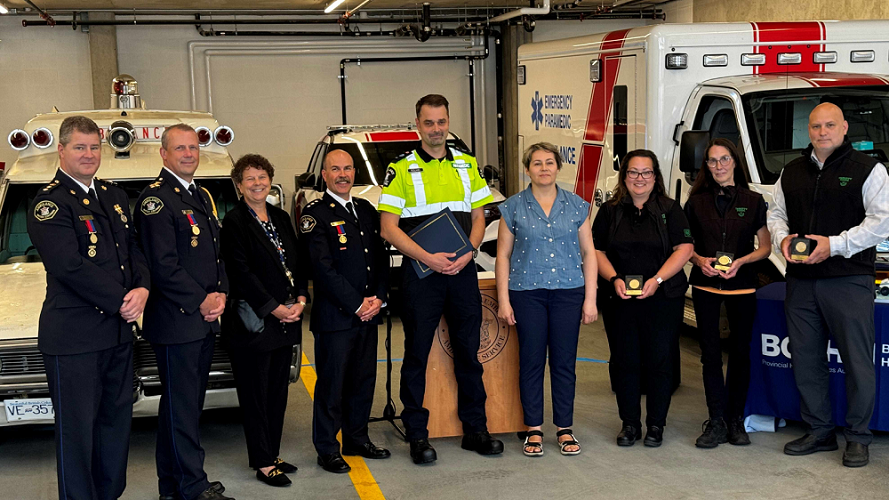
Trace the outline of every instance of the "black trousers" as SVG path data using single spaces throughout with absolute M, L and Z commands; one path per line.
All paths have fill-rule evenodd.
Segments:
M 672 354 L 678 339 L 678 331 L 683 315 L 684 297 L 666 298 L 660 293 L 645 299 L 609 299 L 602 312 L 606 333 L 611 351 L 610 370 L 612 385 L 616 393 L 619 415 L 623 422 L 641 428 L 641 405 L 642 365 L 645 364 L 646 408 L 646 425 L 664 427 L 671 399 L 674 367 Z
M 251 468 L 258 469 L 274 465 L 279 456 L 288 396 L 289 378 L 293 352 L 293 345 L 286 345 L 273 350 L 259 352 L 243 349 L 230 349 L 230 356 L 240 407 L 242 411 L 242 419 L 247 446 L 248 463 Z
M 846 427 L 844 431 L 846 440 L 869 444 L 873 438 L 869 426 L 875 403 L 876 371 L 873 360 L 875 337 L 873 289 L 873 275 L 814 279 L 801 279 L 787 276 L 785 310 L 793 372 L 801 399 L 801 417 L 816 437 L 822 438 L 834 432 L 829 390 L 829 370 L 827 357 L 828 337 L 831 333 L 837 344 L 845 374 L 847 397 Z
M 363 325 L 346 330 L 329 332 L 313 332 L 315 340 L 315 360 L 317 375 L 313 407 L 313 443 L 319 456 L 341 451 L 336 437 L 337 432 L 342 430 L 343 446 L 356 447 L 368 442 L 368 422 L 372 406 L 376 377 L 376 362 L 378 335 L 378 325 Z
M 133 400 L 133 366 L 132 343 L 128 342 L 105 350 L 73 355 L 43 355 L 49 389 L 55 414 L 55 435 L 59 497 L 63 500 L 110 500 L 120 498 L 126 486 L 126 473 Z
M 750 344 L 756 308 L 756 294 L 724 295 L 693 288 L 692 293 L 697 324 L 700 336 L 701 358 L 705 395 L 710 419 L 743 417 L 747 397 L 750 375 Z M 728 348 L 729 353 L 727 375 L 723 377 L 723 357 L 719 332 L 720 306 L 725 303 L 730 329 Z
M 200 442 L 199 421 L 205 397 L 214 347 L 215 333 L 209 332 L 204 339 L 182 344 L 153 344 L 163 389 L 159 407 L 156 461 L 160 494 L 172 496 L 178 494 L 185 500 L 193 500 L 210 486 L 203 468 L 205 454 Z
M 472 262 L 454 277 L 436 273 L 419 280 L 407 259 L 403 267 L 405 275 L 403 289 L 405 307 L 402 316 L 405 335 L 405 352 L 402 366 L 400 394 L 403 406 L 402 419 L 409 440 L 427 439 L 429 411 L 423 407 L 426 384 L 426 372 L 429 352 L 443 314 L 446 320 L 453 354 L 455 375 L 458 387 L 458 415 L 463 425 L 464 434 L 487 430 L 485 408 L 486 394 L 482 379 L 483 368 L 478 358 L 482 314 L 477 272 Z

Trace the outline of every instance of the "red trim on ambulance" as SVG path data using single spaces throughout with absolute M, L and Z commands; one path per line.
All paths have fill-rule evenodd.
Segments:
M 797 72 L 824 72 L 824 64 L 816 64 L 813 60 L 814 53 L 824 51 L 824 44 L 787 44 L 781 42 L 796 41 L 825 41 L 826 31 L 824 23 L 820 22 L 752 22 L 754 43 L 763 43 L 767 45 L 754 45 L 752 52 L 766 54 L 766 64 L 761 66 L 753 66 L 753 74 L 786 73 L 790 71 Z M 801 63 L 797 65 L 778 65 L 777 61 L 778 53 L 801 53 L 802 57 Z
M 592 84 L 590 103 L 583 137 L 584 141 L 603 142 L 608 124 L 608 118 L 611 112 L 613 96 L 613 89 L 618 75 L 621 59 L 617 57 L 607 57 L 603 58 L 602 69 L 603 73 L 601 82 Z M 603 145 L 584 144 L 581 149 L 574 192 L 588 202 L 592 202 L 602 161 Z M 603 51 L 620 49 L 624 45 L 629 29 L 611 32 L 605 35 L 601 47 Z
M 384 142 L 407 141 L 415 141 L 420 140 L 419 134 L 416 132 L 375 132 L 365 134 L 367 138 L 367 142 Z
M 814 87 L 835 87 L 866 86 L 878 86 L 887 85 L 886 79 L 876 76 L 860 74 L 840 73 L 825 73 L 827 74 L 816 76 L 797 76 Z
M 593 196 L 596 188 L 598 175 L 601 165 L 603 146 L 590 144 L 583 144 L 578 162 L 577 180 L 576 179 L 574 192 L 588 202 L 592 203 Z

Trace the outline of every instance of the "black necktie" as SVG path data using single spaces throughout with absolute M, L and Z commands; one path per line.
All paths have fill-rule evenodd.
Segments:
M 205 207 L 202 198 L 199 194 L 195 184 L 190 184 L 188 190 L 194 198 L 199 205 L 200 206 L 205 209 Z
M 349 213 L 354 217 L 357 222 L 358 219 L 357 214 L 354 210 L 354 208 L 352 202 L 347 202 L 346 204 L 346 208 Z
M 97 202 L 99 201 L 97 195 L 97 194 L 94 188 L 90 187 L 88 190 L 90 196 L 93 200 Z

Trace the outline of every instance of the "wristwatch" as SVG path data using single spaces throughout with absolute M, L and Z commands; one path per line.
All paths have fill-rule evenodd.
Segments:
M 615 274 L 612 278 L 609 279 L 609 281 L 612 285 L 618 279 L 623 279 L 623 276 L 619 274 Z
M 472 253 L 473 260 L 474 259 L 476 259 L 479 253 L 479 251 L 477 248 L 473 248 Z
M 655 279 L 659 287 L 663 282 L 665 280 L 659 276 L 655 276 Z

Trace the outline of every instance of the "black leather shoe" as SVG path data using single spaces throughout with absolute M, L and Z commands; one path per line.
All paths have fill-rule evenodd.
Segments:
M 661 446 L 663 439 L 663 428 L 656 426 L 648 426 L 647 432 L 643 442 L 644 446 L 649 447 L 657 447 Z
M 717 419 L 711 419 L 704 422 L 702 435 L 696 439 L 695 446 L 699 448 L 709 449 L 714 448 L 721 444 L 728 442 L 728 431 L 725 421 L 721 418 Z
M 641 438 L 641 430 L 630 424 L 625 424 L 620 432 L 617 436 L 617 445 L 627 447 L 634 445 L 637 439 Z
M 292 464 L 286 462 L 280 458 L 276 458 L 274 465 L 282 472 L 287 473 L 295 473 L 298 471 L 298 467 Z
M 861 467 L 867 465 L 869 461 L 868 445 L 851 441 L 847 441 L 846 448 L 843 457 L 843 465 L 847 467 Z
M 345 461 L 339 452 L 335 452 L 323 456 L 319 456 L 317 460 L 318 464 L 322 466 L 324 470 L 334 473 L 347 473 L 352 469 Z
M 417 439 L 410 441 L 410 455 L 414 463 L 419 465 L 420 464 L 430 463 L 437 460 L 437 455 L 435 450 L 428 441 L 428 439 Z
M 212 486 L 211 486 L 199 495 L 196 500 L 236 500 L 233 498 L 225 496 L 220 492 Z
M 220 481 L 214 481 L 210 483 L 209 489 L 213 490 L 220 494 L 224 493 L 225 488 Z M 170 495 L 159 494 L 159 500 L 181 500 L 181 496 L 175 493 Z
M 784 453 L 788 455 L 797 456 L 806 455 L 821 451 L 830 451 L 837 450 L 838 446 L 835 434 L 831 434 L 826 438 L 819 440 L 813 435 L 807 433 L 802 437 L 787 443 L 784 448 Z
M 741 446 L 750 444 L 750 439 L 748 434 L 746 431 L 743 417 L 738 417 L 729 419 L 728 424 L 728 430 L 727 434 L 728 442 L 733 445 Z
M 349 447 L 343 446 L 342 451 L 342 455 L 351 456 L 360 456 L 369 459 L 385 459 L 391 456 L 389 450 L 375 446 L 372 442 L 367 442 L 356 447 Z
M 256 478 L 268 485 L 278 487 L 290 486 L 292 483 L 285 473 L 276 467 L 269 471 L 268 475 L 264 474 L 261 470 L 256 470 Z
M 475 451 L 482 455 L 493 455 L 502 453 L 504 448 L 502 441 L 495 439 L 486 431 L 480 431 L 463 436 L 461 447 L 466 450 Z

